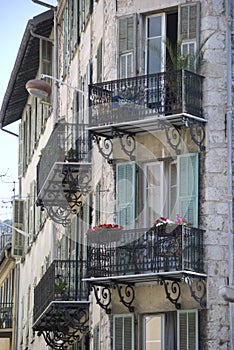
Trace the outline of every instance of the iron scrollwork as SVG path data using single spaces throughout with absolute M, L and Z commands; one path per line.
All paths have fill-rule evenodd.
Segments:
M 111 313 L 111 310 L 110 305 L 112 300 L 111 293 L 111 287 L 107 286 L 103 286 L 99 287 L 95 285 L 92 285 L 93 290 L 95 295 L 96 301 L 99 306 L 106 311 L 107 315 Z M 100 291 L 100 295 L 99 297 L 99 293 Z
M 133 286 L 129 284 L 124 286 L 120 286 L 117 282 L 115 286 L 117 289 L 120 300 L 121 303 L 128 308 L 129 312 L 134 312 L 134 308 L 132 305 L 133 302 L 135 298 L 135 292 Z
M 68 349 L 75 342 L 80 340 L 81 336 L 87 334 L 89 330 L 89 324 L 88 326 L 89 317 L 88 308 L 80 308 L 77 306 L 72 310 L 70 310 L 65 307 L 56 306 L 51 312 L 49 316 L 46 320 L 46 329 L 38 330 L 37 336 L 43 336 L 47 345 L 52 347 L 53 349 L 62 350 Z
M 206 298 L 205 300 L 206 294 L 206 283 L 204 278 L 200 277 L 196 277 L 194 278 L 187 276 L 186 278 L 185 276 L 185 281 L 188 285 L 191 293 L 191 295 L 194 299 L 194 300 L 198 302 L 202 308 L 205 308 L 206 306 Z
M 175 305 L 176 309 L 180 309 L 181 307 L 181 305 L 178 301 L 181 295 L 181 290 L 180 285 L 178 281 L 174 281 L 170 282 L 163 279 L 161 279 L 160 282 L 160 284 L 164 286 L 165 291 L 167 299 L 174 305 Z
M 198 121 L 188 118 L 185 119 L 185 123 L 189 128 L 191 137 L 193 141 L 200 149 L 200 151 L 205 151 L 204 141 L 205 139 L 205 124 L 202 122 Z

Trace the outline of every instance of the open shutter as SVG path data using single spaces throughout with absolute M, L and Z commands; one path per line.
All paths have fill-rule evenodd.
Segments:
M 117 224 L 125 227 L 123 228 L 134 228 L 135 222 L 135 207 L 136 185 L 136 166 L 135 162 L 130 163 L 121 163 L 117 164 L 116 173 L 116 204 L 117 220 Z
M 186 154 L 178 156 L 178 190 L 179 210 L 179 214 L 184 217 L 186 217 L 193 227 L 198 227 L 198 164 L 199 166 L 198 157 L 198 153 L 194 153 L 190 154 Z
M 181 350 L 198 350 L 198 310 L 178 310 L 177 313 L 177 348 Z
M 114 342 L 113 340 L 114 345 L 113 350 L 133 350 L 134 348 L 134 322 L 133 315 L 114 315 L 113 318 L 113 334 Z
M 99 324 L 95 326 L 93 330 L 93 350 L 99 350 Z
M 178 31 L 178 38 L 182 38 L 182 45 L 181 50 L 183 55 L 189 55 L 189 57 L 195 57 L 196 50 L 198 49 L 199 45 L 200 21 L 200 3 L 198 2 L 196 3 L 189 3 L 179 6 L 178 18 L 179 22 Z M 192 58 L 188 63 L 190 69 L 194 70 L 196 63 Z
M 129 77 L 133 76 L 134 72 L 134 67 L 135 45 L 136 21 L 135 16 L 125 17 L 127 16 L 119 18 L 119 75 L 120 79 Z
M 68 49 L 68 8 L 66 7 L 64 11 L 63 20 L 63 77 L 65 77 L 67 73 L 67 67 Z
M 102 82 L 102 40 L 101 40 L 98 46 L 97 51 L 97 82 Z
M 25 236 L 17 230 L 16 229 L 22 230 L 23 232 L 24 228 L 24 200 L 20 200 L 16 199 L 13 202 L 13 219 L 12 240 L 12 255 L 16 257 L 22 257 L 24 254 L 25 240 Z

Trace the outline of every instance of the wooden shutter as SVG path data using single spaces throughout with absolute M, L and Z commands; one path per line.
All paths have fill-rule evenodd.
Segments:
M 24 146 L 23 142 L 24 136 L 24 124 L 22 121 L 19 125 L 19 149 L 18 160 L 19 158 L 18 165 L 18 176 L 20 179 L 23 175 L 24 169 L 24 161 L 23 163 L 24 156 L 23 158 L 24 150 Z
M 102 80 L 102 40 L 101 40 L 98 46 L 97 51 L 97 82 L 101 82 Z
M 124 16 L 124 17 L 119 18 L 119 75 L 120 79 L 129 77 L 133 76 L 134 72 L 135 47 L 136 45 L 135 41 L 136 33 L 136 21 L 135 16 L 127 16 L 129 17 Z
M 189 57 L 195 57 L 196 50 L 199 48 L 200 24 L 200 2 L 194 3 L 190 3 L 184 4 L 179 6 L 178 11 L 178 23 L 179 21 L 178 30 L 178 38 L 182 40 L 181 53 L 184 55 L 189 54 Z M 193 59 L 189 59 L 188 64 L 190 69 L 194 70 L 196 63 Z
M 181 350 L 198 350 L 198 310 L 178 310 L 177 313 L 177 348 Z
M 178 156 L 178 190 L 179 210 L 179 214 L 182 216 L 187 217 L 188 221 L 191 222 L 193 227 L 198 227 L 198 171 L 199 161 L 198 163 L 199 158 L 198 153 L 193 153 L 191 154 L 186 154 Z
M 67 34 L 68 28 L 68 11 L 67 6 L 64 11 L 63 20 L 63 77 L 65 77 L 67 73 L 67 64 L 68 46 L 68 38 Z
M 95 326 L 93 330 L 93 350 L 99 350 L 99 324 Z
M 133 315 L 114 315 L 113 318 L 113 350 L 133 350 L 134 348 L 134 322 Z
M 73 41 L 73 47 L 76 47 L 79 43 L 79 0 L 72 0 L 74 1 L 73 8 Z
M 24 200 L 20 200 L 16 199 L 13 202 L 13 219 L 12 240 L 12 255 L 16 257 L 21 257 L 24 255 L 25 241 L 25 236 L 17 230 L 16 229 L 22 230 L 23 232 L 24 228 Z
M 125 228 L 134 228 L 135 224 L 135 207 L 136 185 L 136 166 L 135 162 L 121 163 L 117 164 L 116 173 L 116 203 L 117 221 L 118 225 L 122 225 Z

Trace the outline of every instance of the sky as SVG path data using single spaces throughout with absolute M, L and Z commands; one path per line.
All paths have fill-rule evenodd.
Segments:
M 39 14 L 48 10 L 48 8 L 37 4 L 30 0 L 0 0 L 0 45 L 2 54 L 0 56 L 0 106 L 2 106 L 2 102 L 7 88 L 10 77 L 12 71 L 28 20 Z M 12 219 L 12 206 L 11 204 L 13 195 L 18 195 L 18 138 L 0 130 L 0 221 L 8 219 Z M 18 122 L 4 128 L 15 133 L 18 134 Z M 41 0 L 44 2 L 52 5 L 56 5 L 58 1 L 52 0 Z

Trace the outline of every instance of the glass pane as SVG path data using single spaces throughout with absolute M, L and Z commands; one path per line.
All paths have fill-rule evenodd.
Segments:
M 162 341 L 161 337 L 162 333 L 162 318 L 161 316 L 157 316 L 153 315 L 155 316 L 149 316 L 145 317 L 145 343 L 144 350 L 162 350 Z
M 161 36 L 162 32 L 161 16 L 154 16 L 149 18 L 148 19 L 148 37 L 154 37 Z
M 149 39 L 148 42 L 148 52 L 147 59 L 148 57 L 147 64 L 147 73 L 149 74 L 153 73 L 157 73 L 161 71 L 162 59 L 161 41 L 161 37 L 159 38 Z
M 146 225 L 151 227 L 153 223 L 156 218 L 162 215 L 161 194 L 161 186 L 162 188 L 161 179 L 161 167 L 159 163 L 150 164 L 148 166 L 147 164 L 146 173 L 147 182 L 146 187 L 146 204 L 147 202 L 146 211 Z

